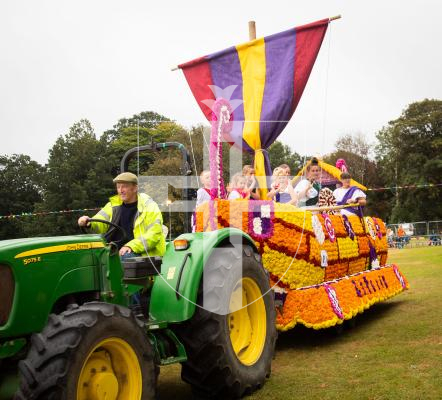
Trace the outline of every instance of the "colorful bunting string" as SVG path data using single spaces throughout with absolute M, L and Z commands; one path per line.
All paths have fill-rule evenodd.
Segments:
M 101 209 L 99 208 L 88 208 L 86 209 L 75 209 L 71 210 L 49 211 L 45 211 L 33 213 L 31 212 L 12 215 L 13 214 L 9 215 L 0 216 L 0 220 L 5 219 L 12 219 L 24 217 L 37 216 L 57 215 L 58 214 L 67 214 L 80 212 L 97 211 Z
M 24 212 L 19 214 L 15 214 L 7 215 L 0 216 L 0 220 L 36 216 L 43 216 L 52 215 L 69 214 L 82 212 L 97 211 L 101 208 L 86 208 L 84 209 L 61 210 L 59 211 L 45 211 L 33 213 L 34 212 Z M 414 189 L 432 187 L 438 187 L 442 186 L 442 182 L 437 184 L 423 184 L 400 186 L 385 187 L 373 188 L 368 188 L 367 191 L 382 191 L 389 190 L 410 189 Z
M 442 183 L 434 184 L 429 183 L 431 184 L 417 184 L 413 185 L 397 186 L 388 187 L 372 188 L 368 188 L 367 191 L 382 191 L 389 190 L 408 189 L 414 189 L 430 187 L 437 187 L 442 186 Z

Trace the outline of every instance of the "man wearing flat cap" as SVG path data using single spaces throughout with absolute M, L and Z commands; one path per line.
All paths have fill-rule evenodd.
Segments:
M 124 258 L 137 255 L 162 256 L 165 251 L 165 239 L 163 235 L 162 228 L 163 218 L 158 206 L 151 197 L 143 193 L 138 193 L 138 180 L 137 176 L 129 172 L 123 172 L 112 181 L 116 184 L 117 194 L 109 199 L 110 201 L 92 218 L 100 219 L 112 222 L 120 226 L 126 231 L 128 238 L 126 243 L 119 243 L 119 255 Z M 90 222 L 88 216 L 83 216 L 78 219 L 78 225 L 90 227 L 92 231 L 99 233 L 104 234 L 108 240 L 116 241 L 121 239 L 120 234 L 117 230 L 108 225 L 96 222 Z

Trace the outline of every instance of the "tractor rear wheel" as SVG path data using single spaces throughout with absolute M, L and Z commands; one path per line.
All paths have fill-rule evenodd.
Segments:
M 68 310 L 58 315 L 52 314 L 47 325 L 41 333 L 32 335 L 30 348 L 27 358 L 19 363 L 20 387 L 15 399 L 26 400 L 142 400 L 155 398 L 157 372 L 154 363 L 154 355 L 148 339 L 129 310 L 123 307 L 104 303 L 95 302 L 85 304 L 81 307 L 74 305 Z
M 234 247 L 215 248 L 205 267 L 198 297 L 198 306 L 192 319 L 179 328 L 180 335 L 185 345 L 189 361 L 182 364 L 182 378 L 191 385 L 195 395 L 205 398 L 239 398 L 260 388 L 270 375 L 276 337 L 274 301 L 267 274 L 260 261 L 260 257 L 248 244 L 241 249 Z

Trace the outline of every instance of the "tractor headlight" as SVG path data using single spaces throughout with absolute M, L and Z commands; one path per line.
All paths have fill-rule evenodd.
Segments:
M 172 243 L 174 243 L 174 247 L 176 251 L 178 251 L 185 250 L 189 248 L 189 244 L 188 240 L 184 239 L 177 239 Z
M 14 277 L 11 269 L 9 266 L 0 264 L 0 326 L 4 325 L 7 323 L 12 307 L 14 296 L 15 286 Z

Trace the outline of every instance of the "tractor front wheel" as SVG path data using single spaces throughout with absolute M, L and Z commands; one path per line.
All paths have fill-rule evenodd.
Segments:
M 189 358 L 182 366 L 182 378 L 191 385 L 195 394 L 203 398 L 238 398 L 251 393 L 261 387 L 270 373 L 276 338 L 275 313 L 273 293 L 270 289 L 268 276 L 260 261 L 260 257 L 250 245 L 215 248 L 205 267 L 198 297 L 198 306 L 192 319 L 178 328 Z
M 95 302 L 97 303 L 87 303 L 80 307 L 75 305 L 68 310 L 58 315 L 51 315 L 48 324 L 41 333 L 32 336 L 30 349 L 27 358 L 19 363 L 20 381 L 20 388 L 16 396 L 17 400 L 142 400 L 155 399 L 157 375 L 152 348 L 146 336 L 129 310 L 115 305 Z

